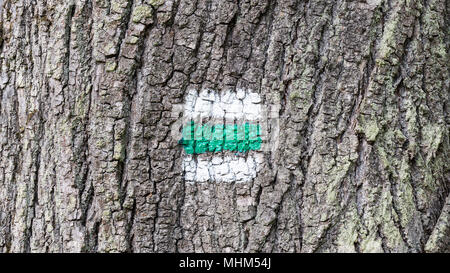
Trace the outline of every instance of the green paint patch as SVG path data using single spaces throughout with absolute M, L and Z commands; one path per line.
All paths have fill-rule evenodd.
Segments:
M 195 124 L 193 121 L 182 128 L 182 139 L 178 142 L 183 146 L 186 153 L 189 154 L 200 154 L 210 152 L 232 151 L 245 153 L 251 150 L 257 150 L 261 149 L 262 140 L 260 136 L 260 125 L 247 123 L 243 124 L 231 124 L 227 125 L 221 124 L 211 125 Z

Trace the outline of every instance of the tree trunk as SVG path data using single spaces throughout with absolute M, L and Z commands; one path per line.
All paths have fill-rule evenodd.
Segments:
M 360 0 L 356 1 L 298 0 L 3 0 L 1 11 L 0 102 L 0 252 L 437 252 L 450 251 L 449 54 L 450 0 Z M 224 149 L 219 152 L 188 150 L 179 136 L 185 121 L 196 113 L 206 114 L 203 120 L 249 120 L 261 127 L 262 146 L 242 151 Z M 217 116 L 189 104 L 193 99 L 223 112 Z M 229 106 L 221 104 L 227 95 L 234 96 Z

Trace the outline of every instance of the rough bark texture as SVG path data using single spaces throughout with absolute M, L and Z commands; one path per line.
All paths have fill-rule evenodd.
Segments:
M 423 252 L 450 251 L 449 54 L 450 0 L 370 0 L 348 1 L 312 0 L 3 0 L 1 13 L 0 96 L 0 252 L 338 252 Z M 277 148 L 264 153 L 263 169 L 248 183 L 186 183 L 182 167 L 184 151 L 169 132 L 175 118 L 170 115 L 173 105 L 183 103 L 187 91 L 206 89 L 218 90 L 244 88 L 259 93 L 263 105 L 279 104 L 280 131 Z

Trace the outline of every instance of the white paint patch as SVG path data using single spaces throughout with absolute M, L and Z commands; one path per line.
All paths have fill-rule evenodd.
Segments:
M 225 91 L 220 93 L 210 90 L 203 90 L 199 93 L 194 90 L 188 92 L 183 109 L 185 125 L 189 120 L 193 120 L 197 123 L 224 124 L 241 124 L 245 122 L 258 123 L 262 120 L 261 99 L 258 93 L 246 91 L 240 88 L 237 92 Z M 183 165 L 186 182 L 233 182 L 240 183 L 247 182 L 255 178 L 260 170 L 264 159 L 262 151 L 250 151 L 247 153 L 238 153 L 227 151 L 217 153 L 210 153 L 195 155 L 185 154 Z
M 212 156 L 204 155 L 199 155 L 195 159 L 193 155 L 187 155 L 184 159 L 185 182 L 232 182 L 240 183 L 249 181 L 255 178 L 260 170 L 260 167 L 263 161 L 263 154 L 259 152 L 255 152 L 254 154 L 250 155 L 246 158 L 238 155 L 216 155 Z
M 184 107 L 184 118 L 198 120 L 199 119 L 211 118 L 223 122 L 224 118 L 227 122 L 240 121 L 256 121 L 260 119 L 262 114 L 261 107 L 261 100 L 258 93 L 251 92 L 247 92 L 241 89 L 236 92 L 226 91 L 220 94 L 214 91 L 205 89 L 199 93 L 191 89 L 186 97 L 186 101 Z

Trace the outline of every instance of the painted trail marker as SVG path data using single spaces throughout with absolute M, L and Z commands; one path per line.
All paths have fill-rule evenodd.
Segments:
M 260 125 L 247 123 L 243 124 L 217 124 L 213 125 L 207 124 L 196 124 L 193 120 L 191 123 L 186 125 L 183 129 L 182 136 L 183 136 L 180 142 L 184 147 L 185 152 L 188 154 L 200 154 L 209 152 L 236 151 L 242 153 L 247 152 L 251 150 L 256 151 L 261 149 L 262 140 L 260 136 Z
M 263 141 L 267 136 L 267 110 L 263 111 L 261 105 L 262 101 L 258 93 L 240 89 L 235 92 L 225 91 L 220 93 L 212 90 L 203 90 L 199 93 L 195 90 L 190 90 L 185 98 L 185 104 L 175 111 L 183 111 L 183 118 L 181 122 L 181 137 L 178 132 L 179 144 L 183 146 L 184 153 L 183 166 L 186 182 L 233 182 L 240 183 L 250 181 L 256 177 L 264 160 L 264 145 Z M 180 130 L 172 129 L 174 133 Z

